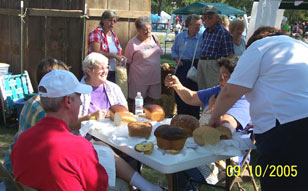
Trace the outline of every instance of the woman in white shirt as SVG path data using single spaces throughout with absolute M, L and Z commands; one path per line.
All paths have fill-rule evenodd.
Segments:
M 307 163 L 308 157 L 303 152 L 307 148 L 303 141 L 307 139 L 308 129 L 308 88 L 307 84 L 308 80 L 308 45 L 302 42 L 285 35 L 278 30 L 272 27 L 261 27 L 254 32 L 247 44 L 247 49 L 241 56 L 235 69 L 226 85 L 217 98 L 213 112 L 210 120 L 209 125 L 215 126 L 220 123 L 220 116 L 224 113 L 244 94 L 250 104 L 250 113 L 254 129 L 257 149 L 260 153 L 259 164 L 262 170 L 261 185 L 263 191 L 272 190 L 301 190 L 305 187 L 308 176 L 308 167 Z

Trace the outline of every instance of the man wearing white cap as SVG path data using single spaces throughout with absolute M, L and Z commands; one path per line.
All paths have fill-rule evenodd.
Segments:
M 218 10 L 212 5 L 206 5 L 202 10 L 203 20 L 206 28 L 203 34 L 203 41 L 201 45 L 201 49 L 200 58 L 198 64 L 198 89 L 200 90 L 210 88 L 219 84 L 217 80 L 219 76 L 219 67 L 216 61 L 218 59 L 229 55 L 234 53 L 233 42 L 231 34 L 220 24 L 219 18 L 218 14 L 219 14 Z
M 90 93 L 92 89 L 90 86 L 80 83 L 77 79 L 71 72 L 64 70 L 52 70 L 43 77 L 38 88 L 41 99 L 42 106 L 46 112 L 46 116 L 38 123 L 21 134 L 14 146 L 11 154 L 12 158 L 13 172 L 16 180 L 27 186 L 40 190 L 108 190 L 108 176 L 103 166 L 99 164 L 97 155 L 91 143 L 82 137 L 74 135 L 70 133 L 69 125 L 78 119 L 79 108 L 81 103 L 80 94 Z

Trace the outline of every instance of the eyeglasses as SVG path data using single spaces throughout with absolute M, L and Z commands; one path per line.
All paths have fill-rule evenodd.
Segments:
M 203 19 L 205 20 L 207 20 L 205 19 L 210 20 L 214 18 L 214 15 L 203 15 Z
M 142 31 L 147 32 L 151 32 L 152 28 L 153 27 L 145 27 L 141 29 Z
M 103 70 L 109 70 L 110 68 L 110 66 L 108 65 L 106 66 L 97 66 L 92 69 L 95 70 L 100 70 L 98 71 Z
M 225 74 L 221 73 L 220 72 L 219 77 L 221 80 L 229 79 L 230 77 L 230 75 Z
M 117 20 L 113 18 L 114 19 L 107 19 L 107 21 L 116 23 L 117 21 Z

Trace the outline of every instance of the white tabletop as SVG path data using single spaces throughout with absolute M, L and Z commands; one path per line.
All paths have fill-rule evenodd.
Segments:
M 254 148 L 254 146 L 248 137 L 240 133 L 233 133 L 233 140 L 224 140 L 214 146 L 204 146 L 202 147 L 195 144 L 193 138 L 189 137 L 186 142 L 183 150 L 179 154 L 173 155 L 164 153 L 165 151 L 157 147 L 156 139 L 153 133 L 158 126 L 162 124 L 169 124 L 171 119 L 166 119 L 161 122 L 151 122 L 153 126 L 152 135 L 147 139 L 143 138 L 129 137 L 128 132 L 127 124 L 120 126 L 114 126 L 112 121 L 109 119 L 105 119 L 100 121 L 91 120 L 82 123 L 82 128 L 83 134 L 86 132 L 115 147 L 139 161 L 160 172 L 166 174 L 173 173 L 207 164 L 213 162 L 226 159 L 235 156 L 242 155 L 244 150 Z M 154 149 L 152 154 L 148 155 L 135 151 L 133 146 L 144 141 L 152 141 L 154 144 Z

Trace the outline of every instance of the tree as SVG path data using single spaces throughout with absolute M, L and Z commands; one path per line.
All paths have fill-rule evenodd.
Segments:
M 153 13 L 157 13 L 160 17 L 160 15 L 162 8 L 162 0 L 151 0 L 151 10 L 152 8 L 151 12 Z

